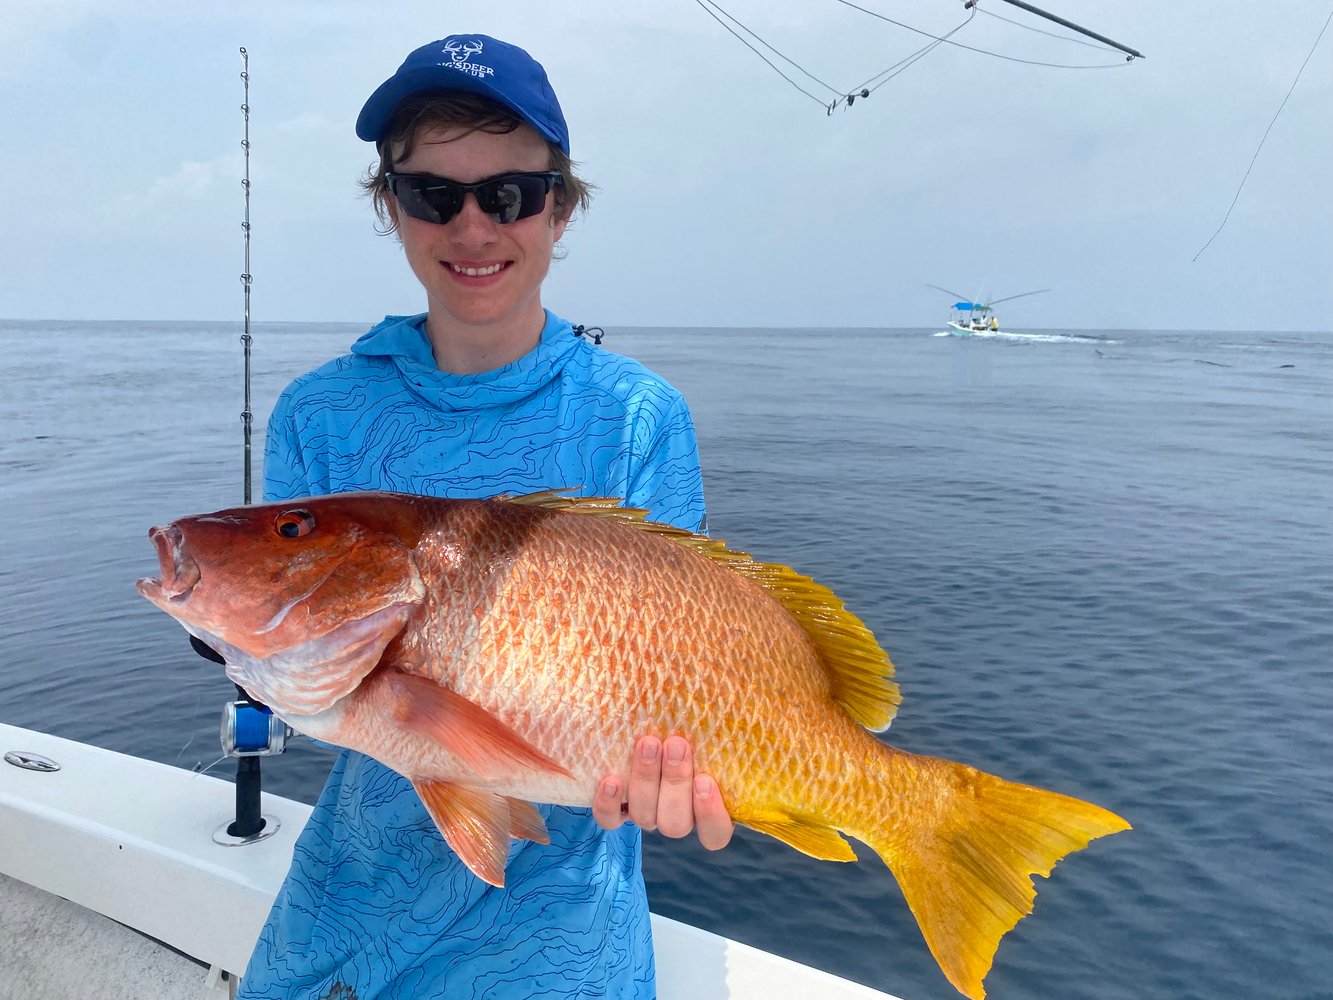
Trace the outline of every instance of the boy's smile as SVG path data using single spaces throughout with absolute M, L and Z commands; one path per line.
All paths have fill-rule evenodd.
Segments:
M 542 212 L 505 224 L 483 211 L 475 195 L 468 193 L 456 215 L 443 225 L 410 217 L 391 195 L 388 202 L 410 266 L 428 293 L 427 330 L 441 369 L 462 374 L 492 370 L 516 360 L 535 347 L 546 320 L 539 293 L 549 268 L 554 244 L 565 230 L 565 221 L 554 218 L 554 197 L 548 192 Z M 458 128 L 430 129 L 418 136 L 411 155 L 394 165 L 397 172 L 430 174 L 467 185 L 512 172 L 549 170 L 548 143 L 525 124 L 512 132 L 500 134 Z

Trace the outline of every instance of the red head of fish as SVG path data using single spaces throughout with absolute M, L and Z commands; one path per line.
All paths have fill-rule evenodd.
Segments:
M 301 714 L 323 707 L 357 685 L 424 598 L 424 586 L 412 558 L 423 528 L 416 508 L 411 502 L 383 503 L 383 495 L 357 494 L 236 508 L 177 520 L 148 531 L 158 553 L 161 577 L 138 580 L 138 592 L 227 659 L 229 676 L 265 702 Z

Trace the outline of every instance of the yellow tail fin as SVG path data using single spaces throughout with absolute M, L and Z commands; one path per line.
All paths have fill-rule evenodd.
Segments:
M 1096 838 L 1131 828 L 1122 818 L 1098 806 L 1071 797 L 1007 781 L 958 763 L 899 754 L 898 761 L 910 767 L 923 800 L 930 802 L 924 822 L 898 821 L 865 839 L 893 871 L 931 951 L 948 980 L 964 995 L 977 1000 L 986 996 L 982 981 L 989 970 L 1001 938 L 1032 910 L 1035 891 L 1030 875 L 1048 875 L 1057 861 Z

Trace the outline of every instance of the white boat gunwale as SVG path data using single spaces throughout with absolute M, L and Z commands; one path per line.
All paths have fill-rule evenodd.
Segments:
M 279 820 L 276 834 L 246 846 L 224 846 L 213 841 L 213 832 L 232 817 L 236 787 L 228 781 L 0 722 L 0 753 L 22 750 L 56 760 L 61 770 L 45 773 L 0 763 L 0 874 L 76 905 L 93 921 L 108 918 L 185 957 L 182 975 L 198 975 L 198 992 L 179 995 L 209 996 L 233 986 L 243 969 L 290 862 L 293 846 L 310 813 L 310 806 L 265 792 L 261 812 Z M 653 913 L 659 1000 L 802 1000 L 814 996 L 836 1000 L 898 1000 L 888 994 Z M 11 981 L 6 968 L 7 958 L 0 958 L 0 981 Z M 27 893 L 19 905 L 33 906 Z

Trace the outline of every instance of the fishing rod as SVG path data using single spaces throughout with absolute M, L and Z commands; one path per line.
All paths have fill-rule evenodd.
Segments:
M 242 337 L 244 360 L 244 407 L 241 417 L 243 429 L 243 499 L 246 506 L 252 502 L 252 434 L 253 416 L 251 408 L 251 372 L 252 338 L 250 331 L 252 278 L 250 266 L 250 193 L 249 88 L 248 53 L 245 47 L 240 47 L 239 51 L 243 61 L 242 79 L 244 96 L 241 107 L 244 123 L 244 135 L 241 143 L 244 159 L 244 174 L 241 182 L 244 194 L 244 218 L 242 224 L 244 247 L 244 269 L 240 277 L 243 287 L 244 324 Z
M 260 757 L 281 754 L 292 732 L 283 721 L 237 685 L 237 699 L 224 705 L 220 734 L 224 756 L 236 758 L 235 797 L 235 818 L 216 829 L 212 840 L 225 846 L 239 846 L 259 842 L 277 833 L 279 822 L 275 817 L 262 814 Z M 244 269 L 240 277 L 243 288 L 244 321 L 242 339 L 244 353 L 244 409 L 242 413 L 244 504 L 252 503 L 252 449 L 251 364 L 252 353 L 250 244 L 251 240 L 250 199 L 249 78 L 247 49 L 240 46 L 244 98 L 240 108 L 244 123 L 243 149 L 244 171 L 241 183 L 244 196 L 244 217 L 241 225 L 244 245 Z M 191 644 L 198 654 L 214 662 L 225 663 L 225 658 L 192 635 Z
M 1113 47 L 1128 54 L 1128 62 L 1135 58 L 1146 58 L 1139 52 L 1100 34 L 1080 26 L 1059 16 L 1043 10 L 1021 0 L 1002 0 L 1007 3 Z M 965 0 L 964 9 L 972 9 L 978 5 L 979 0 Z

